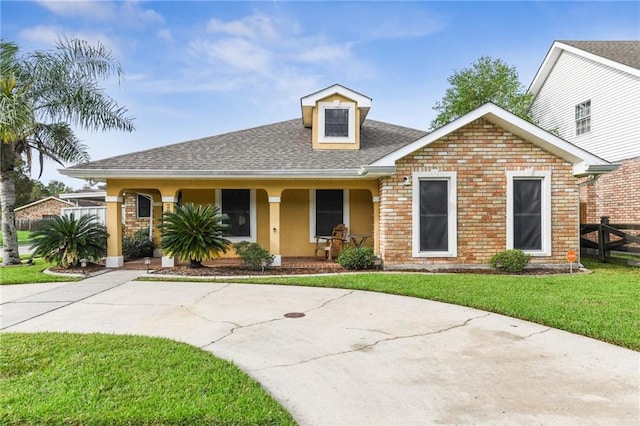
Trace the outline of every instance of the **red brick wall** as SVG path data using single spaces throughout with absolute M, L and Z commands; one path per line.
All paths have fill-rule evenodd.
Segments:
M 38 220 L 42 219 L 46 215 L 51 215 L 60 216 L 61 212 L 61 208 L 73 207 L 72 205 L 56 199 L 51 199 L 40 203 L 39 203 L 21 210 L 15 211 L 15 220 L 21 220 L 25 219 Z
M 601 216 L 610 216 L 610 223 L 640 223 L 640 157 L 621 162 L 621 167 L 609 174 L 603 175 L 593 184 L 581 186 L 580 201 L 586 203 L 587 212 L 586 219 L 587 223 L 599 223 Z
M 506 249 L 507 172 L 532 168 L 537 171 L 551 171 L 552 177 L 551 187 L 552 255 L 547 257 L 535 257 L 531 263 L 557 264 L 566 262 L 566 252 L 570 249 L 578 250 L 579 195 L 578 180 L 572 174 L 571 164 L 523 140 L 483 119 L 479 119 L 397 162 L 396 175 L 380 180 L 380 209 L 381 235 L 380 250 L 386 266 L 467 265 L 488 264 L 492 255 Z M 457 239 L 458 249 L 456 258 L 413 258 L 412 253 L 412 185 L 403 185 L 403 177 L 409 176 L 416 171 L 430 171 L 435 168 L 442 172 L 457 171 Z

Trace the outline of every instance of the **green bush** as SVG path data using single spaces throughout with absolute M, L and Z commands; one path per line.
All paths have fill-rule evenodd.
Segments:
M 140 240 L 133 238 L 134 239 L 125 237 L 123 240 L 123 244 L 122 248 L 124 259 L 138 258 L 151 257 L 153 256 L 154 246 L 153 242 L 147 239 L 145 240 Z
M 525 254 L 522 250 L 516 249 L 511 249 L 500 252 L 493 255 L 490 261 L 492 267 L 501 270 L 512 272 L 520 272 L 524 269 L 531 259 L 531 255 Z
M 202 267 L 202 261 L 218 257 L 220 252 L 226 253 L 231 242 L 222 236 L 229 225 L 222 223 L 229 218 L 226 214 L 222 214 L 219 208 L 210 205 L 202 206 L 190 203 L 181 206 L 177 206 L 175 212 L 164 212 L 162 223 L 159 227 L 162 232 L 162 248 L 165 255 L 170 256 L 178 256 L 181 261 L 189 260 L 191 269 Z
M 149 240 L 149 227 L 145 227 L 145 228 L 138 229 L 138 230 L 134 232 L 133 239 L 137 241 L 142 241 Z
M 31 248 L 34 249 L 33 256 L 42 257 L 47 261 L 65 268 L 79 267 L 81 258 L 90 262 L 101 260 L 106 254 L 107 232 L 105 227 L 97 222 L 97 217 L 93 215 L 86 215 L 76 219 L 73 215 L 55 217 L 41 221 L 41 226 L 31 234 Z
M 369 247 L 362 247 L 356 248 L 346 247 L 335 260 L 344 268 L 350 270 L 355 270 L 372 269 L 375 264 L 375 256 L 373 248 Z
M 257 243 L 251 243 L 247 241 L 243 241 L 235 244 L 235 250 L 245 266 L 250 269 L 256 270 L 260 270 L 261 268 L 270 266 L 273 262 L 275 257 Z

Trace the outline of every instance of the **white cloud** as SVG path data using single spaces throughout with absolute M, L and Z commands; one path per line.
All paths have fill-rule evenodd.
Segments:
M 271 55 L 268 51 L 257 44 L 240 38 L 227 38 L 216 41 L 207 41 L 203 40 L 191 42 L 190 47 L 198 57 L 204 55 L 204 58 L 214 63 L 226 65 L 237 71 L 255 72 L 261 74 L 267 71 L 271 68 Z
M 162 29 L 157 32 L 157 36 L 161 39 L 169 42 L 173 41 L 173 36 L 172 32 L 168 29 L 164 28 L 166 29 Z
M 39 4 L 46 8 L 54 14 L 65 17 L 81 17 L 93 20 L 108 21 L 120 23 L 125 23 L 128 25 L 141 25 L 160 23 L 164 22 L 164 18 L 159 13 L 152 9 L 143 8 L 140 2 L 136 1 L 114 1 L 92 0 L 37 0 Z
M 37 2 L 55 14 L 62 16 L 82 16 L 99 19 L 106 20 L 112 19 L 115 15 L 115 6 L 112 2 L 93 0 L 37 0 Z
M 71 39 L 78 39 L 86 41 L 91 44 L 95 44 L 99 42 L 112 51 L 115 56 L 119 56 L 121 52 L 117 42 L 110 37 L 103 34 L 79 31 L 70 31 L 60 27 L 52 26 L 37 26 L 22 30 L 19 34 L 20 37 L 34 44 L 49 47 L 54 46 L 56 42 L 64 38 Z
M 241 37 L 252 39 L 262 39 L 273 40 L 278 38 L 278 31 L 276 27 L 278 24 L 272 18 L 262 14 L 256 14 L 237 20 L 228 22 L 224 22 L 212 17 L 207 26 L 208 33 L 220 33 L 232 36 Z

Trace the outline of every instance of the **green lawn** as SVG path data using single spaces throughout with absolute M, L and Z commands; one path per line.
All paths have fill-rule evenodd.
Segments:
M 284 277 L 264 277 L 252 279 L 234 279 L 233 282 L 244 282 L 356 289 L 417 297 L 472 307 L 542 324 L 591 337 L 635 350 L 640 350 L 640 268 L 597 263 L 592 261 L 585 261 L 586 266 L 593 270 L 593 274 L 526 276 L 468 274 L 417 274 L 413 273 L 393 274 L 352 274 L 309 277 L 294 276 Z
M 146 337 L 91 334 L 29 333 L 0 333 L 0 424 L 7 425 L 45 424 L 92 425 L 277 425 L 296 424 L 291 416 L 256 382 L 232 364 L 214 357 L 209 353 L 188 345 L 164 339 Z
M 41 283 L 52 282 L 79 281 L 81 278 L 45 274 L 41 272 L 53 265 L 40 258 L 35 258 L 35 265 L 21 265 L 0 267 L 0 285 L 9 284 Z M 21 256 L 22 258 L 26 256 Z
M 28 245 L 30 242 L 30 231 L 17 231 L 18 237 L 18 244 L 21 245 Z M 3 244 L 3 238 L 0 232 L 0 246 L 4 245 Z

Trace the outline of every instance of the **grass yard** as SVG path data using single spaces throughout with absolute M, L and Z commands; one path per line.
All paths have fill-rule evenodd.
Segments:
M 42 424 L 107 425 L 281 425 L 296 424 L 291 416 L 256 382 L 232 364 L 194 347 L 165 339 L 136 336 L 121 336 L 94 334 L 28 333 L 6 333 L 0 335 L 0 425 Z
M 21 265 L 0 267 L 0 285 L 11 284 L 39 283 L 54 282 L 79 281 L 81 278 L 45 274 L 41 272 L 53 265 L 40 258 L 35 258 L 35 265 Z
M 18 244 L 21 245 L 28 245 L 30 242 L 30 231 L 17 231 L 18 237 Z M 0 246 L 4 245 L 3 244 L 3 239 L 1 233 L 0 235 Z
M 585 261 L 585 266 L 593 270 L 593 274 L 526 276 L 469 274 L 379 274 L 375 273 L 332 275 L 309 277 L 294 276 L 284 277 L 264 277 L 252 279 L 234 279 L 233 282 L 243 282 L 340 288 L 373 291 L 428 299 L 477 308 L 546 325 L 608 342 L 638 351 L 640 347 L 640 268 L 597 263 L 592 261 Z

